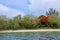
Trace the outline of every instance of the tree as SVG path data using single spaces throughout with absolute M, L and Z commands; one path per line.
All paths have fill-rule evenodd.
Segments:
M 49 16 L 42 16 L 40 19 L 40 25 L 43 26 L 48 26 Z
M 21 15 L 18 15 L 14 17 L 12 21 L 13 21 L 14 25 L 14 29 L 20 29 L 21 27 L 19 23 L 21 23 L 21 17 L 22 19 Z
M 4 15 L 0 15 L 0 29 L 7 29 L 8 25 L 8 18 Z
M 51 7 L 47 13 L 46 11 L 47 16 L 54 15 L 58 16 L 58 14 L 59 12 L 52 8 Z
M 58 23 L 58 11 L 55 10 L 51 8 L 50 9 L 47 13 L 47 17 L 48 16 L 52 19 L 49 21 L 54 22 Z
M 42 16 L 40 20 L 42 22 L 48 22 L 49 18 L 49 16 Z
M 36 27 L 37 22 L 35 20 L 36 17 L 34 15 L 28 14 L 24 16 L 22 20 L 23 24 L 23 26 L 27 29 L 32 29 Z
M 50 19 L 51 20 L 49 20 L 51 24 L 53 26 L 52 24 L 58 24 L 59 21 L 58 16 L 59 12 L 54 9 L 50 8 L 51 9 L 47 12 L 46 13 L 48 17 L 49 15 Z

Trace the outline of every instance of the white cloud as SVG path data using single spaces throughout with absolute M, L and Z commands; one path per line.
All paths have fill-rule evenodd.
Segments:
M 1 4 L 0 5 L 0 10 L 3 11 L 9 11 L 11 9 Z
M 60 0 L 30 0 L 32 4 L 30 6 L 30 10 L 37 12 L 35 11 L 40 10 L 46 10 L 50 8 L 59 9 L 60 7 L 59 3 L 60 5 Z
M 10 8 L 1 4 L 0 5 L 0 14 L 5 15 L 7 15 L 9 17 L 13 17 L 19 15 L 17 14 L 22 14 L 20 15 L 24 16 L 24 13 L 18 10 Z

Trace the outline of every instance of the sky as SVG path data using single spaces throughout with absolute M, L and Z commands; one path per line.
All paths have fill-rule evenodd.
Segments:
M 9 17 L 13 17 L 20 14 L 23 16 L 27 14 L 32 14 L 38 16 L 42 15 L 46 15 L 46 11 L 50 10 L 49 9 L 49 8 L 53 8 L 59 11 L 60 10 L 60 6 L 59 3 L 60 5 L 60 0 L 0 0 L 0 15 L 5 15 Z

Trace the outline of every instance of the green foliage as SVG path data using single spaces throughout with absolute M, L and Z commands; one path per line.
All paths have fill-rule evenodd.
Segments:
M 39 19 L 43 17 L 45 15 L 42 15 L 38 17 Z
M 31 14 L 28 14 L 22 17 L 20 16 L 22 15 L 18 15 L 14 17 L 11 19 L 8 18 L 4 15 L 0 15 L 0 30 L 8 30 L 12 29 L 10 30 L 23 29 L 32 29 L 45 28 L 60 28 L 59 24 L 60 26 L 60 19 L 58 18 L 58 14 L 59 12 L 54 9 L 50 8 L 51 9 L 47 12 L 46 13 L 48 17 L 49 15 L 50 19 L 44 23 L 43 21 L 43 25 L 40 20 L 44 15 L 42 15 L 38 17 L 35 16 Z
M 56 23 L 51 23 L 52 26 L 51 27 L 55 29 L 59 28 L 59 25 Z
M 34 26 L 38 23 L 34 21 L 36 17 L 32 15 L 28 14 L 29 15 L 25 15 L 22 19 L 22 24 L 23 28 L 28 29 L 32 29 L 36 27 Z
M 60 21 L 58 17 L 59 12 L 52 8 L 50 8 L 50 10 L 46 13 L 48 17 L 49 15 L 50 19 L 49 22 L 50 22 L 54 25 L 54 24 L 59 25 L 58 22 Z M 55 27 L 56 26 L 54 26 L 54 27 Z

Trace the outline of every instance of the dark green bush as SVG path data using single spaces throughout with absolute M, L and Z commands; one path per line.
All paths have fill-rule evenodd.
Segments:
M 58 23 L 52 23 L 53 28 L 58 29 L 56 28 L 60 28 L 59 27 Z

